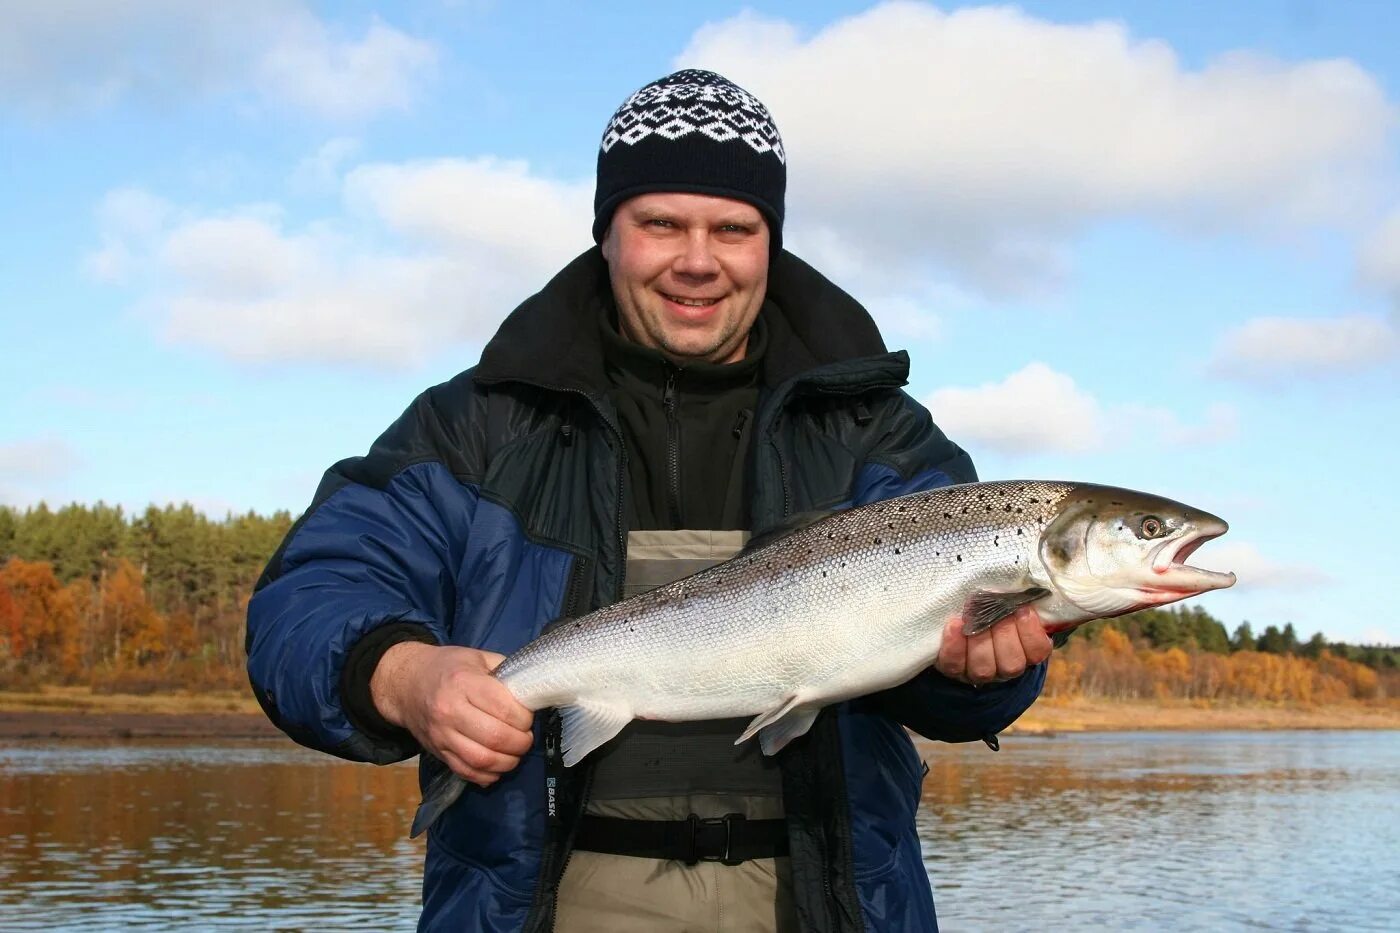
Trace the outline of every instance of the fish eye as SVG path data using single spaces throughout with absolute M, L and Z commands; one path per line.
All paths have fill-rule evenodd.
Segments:
M 1165 523 L 1159 518 L 1155 516 L 1147 516 L 1142 521 L 1140 525 L 1140 537 L 1147 539 L 1152 539 L 1160 536 L 1165 530 Z

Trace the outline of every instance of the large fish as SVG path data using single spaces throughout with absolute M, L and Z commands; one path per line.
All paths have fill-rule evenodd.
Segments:
M 897 685 L 926 669 L 936 660 L 948 619 L 960 616 L 969 635 L 986 629 L 1024 605 L 1034 605 L 1048 633 L 1064 632 L 1081 624 L 1231 586 L 1236 577 L 1188 566 L 1183 561 L 1202 543 L 1226 532 L 1228 525 L 1210 514 L 1155 495 L 1083 483 L 1016 481 L 967 484 L 936 489 L 836 512 L 702 572 L 577 618 L 561 620 L 500 663 L 495 675 L 529 709 L 560 708 L 562 762 L 571 767 L 634 719 L 684 721 L 754 716 L 736 744 L 757 734 L 764 754 L 772 755 L 809 729 L 822 706 Z M 429 786 L 411 832 L 420 833 L 459 796 L 466 782 L 449 771 Z

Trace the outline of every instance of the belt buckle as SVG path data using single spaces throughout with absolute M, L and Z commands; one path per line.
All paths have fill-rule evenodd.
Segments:
M 737 866 L 745 860 L 732 858 L 733 846 L 733 824 L 747 819 L 743 813 L 731 813 L 719 818 L 701 818 L 692 813 L 687 819 L 689 826 L 689 856 L 684 863 L 692 867 L 700 862 L 719 862 L 728 866 Z M 703 854 L 698 850 L 698 836 L 703 827 L 724 826 L 724 841 L 721 855 Z

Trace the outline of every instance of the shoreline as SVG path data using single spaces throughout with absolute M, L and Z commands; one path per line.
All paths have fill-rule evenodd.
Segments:
M 109 695 L 68 687 L 20 693 L 0 691 L 0 739 L 283 738 L 248 693 L 232 691 L 193 694 Z M 1040 700 L 1003 734 L 1011 736 L 1047 736 L 1083 732 L 1144 731 L 1260 731 L 1294 729 L 1323 730 L 1400 730 L 1400 702 L 1371 705 L 1357 703 L 1326 706 L 1308 706 L 1261 703 L 1209 705 L 1184 701 L 1093 701 Z

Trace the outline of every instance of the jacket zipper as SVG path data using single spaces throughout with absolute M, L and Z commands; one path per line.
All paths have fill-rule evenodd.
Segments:
M 663 405 L 667 422 L 667 445 L 668 505 L 673 526 L 677 528 L 684 527 L 681 518 L 681 499 L 679 469 L 679 458 L 680 428 L 677 407 L 677 371 L 668 365 L 663 394 Z

